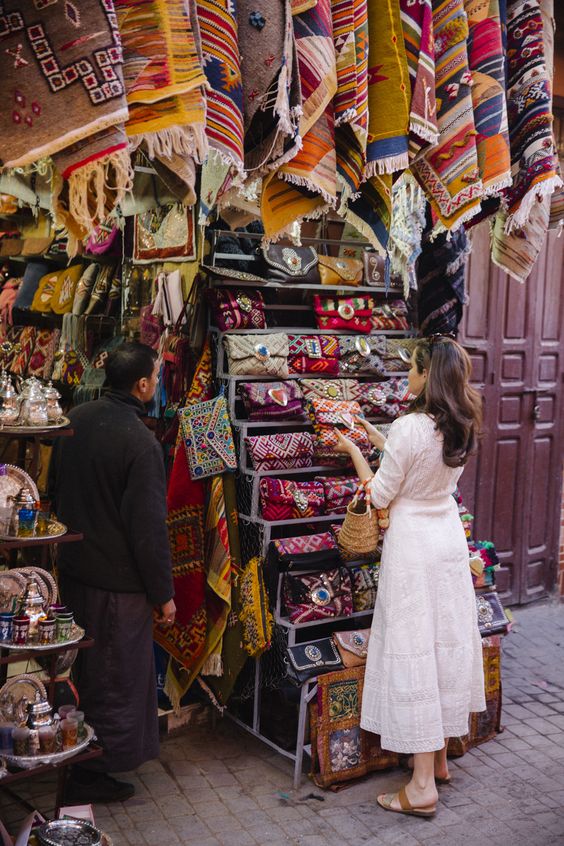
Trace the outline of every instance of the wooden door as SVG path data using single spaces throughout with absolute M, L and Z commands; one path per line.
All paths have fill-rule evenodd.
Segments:
M 502 566 L 497 576 L 498 588 L 507 603 L 524 603 L 544 595 L 554 585 L 562 482 L 562 385 L 564 353 L 562 334 L 564 299 L 562 295 L 564 240 L 551 233 L 530 278 L 523 286 L 490 263 L 488 228 L 481 225 L 473 234 L 473 248 L 468 267 L 467 282 L 469 301 L 463 320 L 461 338 L 472 358 L 474 384 L 481 389 L 484 399 L 484 437 L 478 455 L 469 464 L 462 478 L 461 488 L 469 508 L 476 515 L 475 536 L 494 541 Z

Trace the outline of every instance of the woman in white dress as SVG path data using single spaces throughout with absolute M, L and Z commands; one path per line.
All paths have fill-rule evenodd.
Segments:
M 379 585 L 368 652 L 361 717 L 361 728 L 380 735 L 383 749 L 413 754 L 413 778 L 399 793 L 379 795 L 377 802 L 387 810 L 430 817 L 435 813 L 438 795 L 435 783 L 449 781 L 446 748 L 448 737 L 467 734 L 470 712 L 485 710 L 482 652 L 466 539 L 453 495 L 465 463 L 476 446 L 481 419 L 481 399 L 469 383 L 471 364 L 466 352 L 451 338 L 439 336 L 419 341 L 413 353 L 409 375 L 409 390 L 416 397 L 409 412 L 392 424 L 387 441 L 369 422 L 363 422 L 374 445 L 383 451 L 380 468 L 374 476 L 358 448 L 341 434 L 337 450 L 349 455 L 377 510 L 389 507 L 389 527 L 384 536 Z

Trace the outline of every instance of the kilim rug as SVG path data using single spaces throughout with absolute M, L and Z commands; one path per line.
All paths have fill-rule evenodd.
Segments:
M 436 96 L 440 142 L 414 164 L 414 172 L 421 184 L 438 218 L 437 231 L 456 228 L 479 212 L 483 188 L 479 173 L 476 142 L 477 131 L 475 127 L 471 94 L 471 76 L 468 65 L 467 48 L 468 24 L 462 0 L 433 0 L 433 25 L 435 49 L 436 83 Z
M 435 69 L 433 35 L 432 6 L 431 0 L 400 0 L 401 20 L 411 88 L 411 99 L 409 123 L 409 157 L 412 162 L 421 155 L 428 147 L 436 144 L 439 139 L 436 110 L 435 89 Z
M 368 240 L 375 250 L 381 253 L 387 249 L 391 220 L 392 198 L 392 174 L 376 174 L 362 184 L 358 196 L 350 200 L 344 213 L 345 220 L 352 225 Z
M 507 0 L 508 116 L 510 131 L 512 185 L 504 194 L 508 215 L 505 228 L 509 232 L 524 225 L 537 198 L 549 195 L 563 183 L 556 172 L 557 160 L 552 132 L 551 84 L 544 51 L 542 18 L 538 0 Z
M 368 132 L 366 178 L 376 174 L 391 173 L 405 169 L 408 165 L 408 136 L 410 97 L 409 74 L 401 24 L 399 0 L 381 0 L 368 4 L 369 57 L 368 62 Z
M 174 598 L 177 609 L 175 623 L 168 628 L 156 626 L 154 630 L 154 638 L 169 654 L 173 660 L 168 668 L 165 691 L 176 708 L 186 688 L 183 683 L 176 683 L 177 666 L 189 673 L 203 661 L 207 630 L 206 593 L 206 574 L 204 556 L 205 483 L 191 480 L 185 450 L 180 434 L 177 440 L 167 496 L 169 537 L 173 566 Z M 199 402 L 212 398 L 211 385 L 211 352 L 208 342 L 203 351 L 194 376 L 188 397 L 188 402 Z
M 196 4 L 204 62 L 204 71 L 208 82 L 207 99 L 206 132 L 211 149 L 217 153 L 223 161 L 232 164 L 240 172 L 244 170 L 243 130 L 243 96 L 238 39 L 238 30 L 236 6 L 231 0 L 196 0 Z
M 6 98 L 4 120 L 0 122 L 0 157 L 5 168 L 20 167 L 66 150 L 68 154 L 64 164 L 56 164 L 59 170 L 68 181 L 66 203 L 70 220 L 79 234 L 90 231 L 99 220 L 101 212 L 119 202 L 131 185 L 131 172 L 123 123 L 128 117 L 122 70 L 122 56 L 113 0 L 68 0 L 64 3 L 22 3 L 17 0 L 3 0 L 0 21 L 0 48 L 4 57 L 2 80 Z M 60 182 L 56 191 L 63 192 L 63 186 Z
M 472 80 L 471 96 L 473 104 L 479 169 L 485 196 L 498 195 L 511 184 L 509 140 L 505 86 L 505 68 L 498 0 L 464 0 L 469 25 L 468 56 Z

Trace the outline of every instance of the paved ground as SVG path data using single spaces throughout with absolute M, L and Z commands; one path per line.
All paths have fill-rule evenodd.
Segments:
M 161 760 L 149 763 L 132 775 L 139 792 L 128 803 L 96 807 L 96 821 L 112 837 L 114 846 L 172 846 L 191 843 L 200 846 L 366 846 L 522 846 L 564 846 L 564 605 L 557 601 L 515 610 L 516 628 L 504 642 L 503 665 L 504 702 L 503 721 L 506 730 L 496 739 L 451 763 L 453 784 L 440 789 L 440 809 L 433 821 L 389 814 L 377 808 L 373 797 L 379 792 L 400 787 L 407 779 L 402 771 L 379 773 L 338 793 L 322 792 L 306 780 L 296 795 L 291 790 L 291 765 L 225 720 L 215 730 L 189 729 L 182 736 L 163 742 Z M 33 802 L 48 808 L 50 783 L 35 781 Z M 0 817 L 13 824 L 19 812 L 0 794 Z

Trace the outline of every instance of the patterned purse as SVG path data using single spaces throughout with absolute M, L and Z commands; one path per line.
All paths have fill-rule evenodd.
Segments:
M 245 437 L 245 442 L 254 470 L 279 470 L 310 467 L 313 465 L 314 447 L 312 435 L 308 432 L 291 432 Z
M 353 599 L 353 603 L 354 611 L 363 611 L 373 609 L 375 605 L 378 586 L 379 572 L 380 565 L 377 562 L 356 567 L 350 569 L 352 583 Z
M 288 381 L 284 382 L 270 382 L 264 383 L 258 382 L 240 383 L 239 392 L 250 421 L 265 420 L 283 420 L 290 419 L 303 420 L 305 415 L 302 392 L 296 381 Z
M 239 587 L 239 610 L 238 615 L 243 631 L 243 646 L 246 652 L 252 657 L 259 657 L 270 645 L 272 634 L 273 619 L 270 611 L 268 597 L 264 583 L 263 570 L 263 561 L 259 558 L 254 556 L 247 564 L 240 576 Z
M 354 379 L 338 379 L 334 380 L 320 379 L 300 379 L 299 382 L 305 401 L 309 401 L 314 398 L 318 398 L 332 400 L 345 400 L 349 401 L 358 399 L 360 383 Z
M 509 626 L 509 622 L 496 590 L 483 593 L 477 593 L 475 597 L 476 601 L 479 632 L 483 638 L 494 634 L 503 634 L 507 632 Z
M 268 278 L 275 281 L 291 284 L 319 284 L 318 255 L 312 247 L 292 247 L 272 245 L 262 250 Z
M 170 261 L 189 260 L 195 259 L 195 240 L 194 207 L 185 206 L 179 203 L 168 206 L 159 206 L 148 211 L 135 215 L 134 226 L 133 261 L 139 263 L 148 263 L 166 260 Z
M 386 416 L 394 419 L 407 411 L 410 401 L 408 382 L 407 378 L 392 377 L 391 379 L 377 383 L 365 383 L 359 401 L 362 411 L 366 414 L 372 416 Z
M 260 488 L 261 511 L 264 519 L 270 521 L 277 521 L 321 516 L 324 512 L 325 503 L 323 486 L 318 482 L 313 481 L 301 482 L 267 477 L 260 480 Z
M 25 376 L 29 363 L 32 357 L 37 335 L 37 329 L 32 326 L 24 326 L 14 344 L 14 353 L 9 366 L 9 370 L 15 375 L 23 377 Z
M 326 673 L 342 669 L 343 665 L 337 649 L 331 638 L 324 638 L 314 642 L 295 645 L 287 648 L 287 677 L 295 684 L 300 686 L 310 678 Z
M 347 402 L 318 399 L 314 398 L 309 404 L 309 412 L 313 424 L 316 441 L 315 450 L 318 457 L 334 458 L 337 439 L 335 428 L 339 429 L 358 446 L 364 455 L 368 455 L 372 449 L 366 431 L 358 421 L 361 414 L 360 405 L 356 402 Z
M 341 562 L 339 551 L 334 535 L 329 531 L 317 534 L 278 539 L 272 542 L 278 563 L 278 569 L 282 571 L 306 569 L 312 568 L 317 569 L 330 569 L 338 566 Z
M 210 297 L 215 325 L 222 331 L 228 331 L 236 329 L 266 329 L 266 322 L 263 297 L 260 291 L 250 289 L 244 290 L 240 289 L 217 288 L 210 290 Z
M 363 263 L 357 259 L 334 257 L 319 255 L 319 272 L 322 285 L 343 286 L 357 286 L 361 284 L 363 279 Z
M 284 578 L 283 591 L 283 600 L 285 609 L 291 623 L 302 623 L 327 619 L 333 617 L 350 616 L 353 611 L 351 578 L 346 568 L 340 567 L 333 570 L 300 575 L 286 574 Z
M 333 640 L 345 668 L 361 666 L 366 663 L 370 633 L 371 629 L 363 629 L 354 631 L 336 632 L 333 635 Z M 353 590 L 353 602 L 354 600 L 354 588 Z
M 328 336 L 288 335 L 289 349 L 288 366 L 290 372 L 294 374 L 319 373 L 337 375 L 339 371 L 339 346 L 337 337 Z
M 407 306 L 403 300 L 395 300 L 375 307 L 372 314 L 372 325 L 374 330 L 409 330 L 409 324 L 407 316 Z
M 385 376 L 386 370 L 381 356 L 385 351 L 385 338 L 358 336 L 339 336 L 340 363 L 340 373 L 345 374 L 361 374 Z
M 359 487 L 359 481 L 358 477 L 325 476 L 315 476 L 315 481 L 320 481 L 324 488 L 326 505 L 325 510 L 326 514 L 342 514 L 346 513 L 347 507 L 352 500 Z
M 27 375 L 46 380 L 50 379 L 53 371 L 55 354 L 59 344 L 61 331 L 57 329 L 53 330 L 45 329 L 38 332 L 32 354 L 27 369 Z
M 282 332 L 264 335 L 226 335 L 223 340 L 227 352 L 229 375 L 253 375 L 286 378 L 288 374 L 288 336 Z
M 195 480 L 236 469 L 237 465 L 233 436 L 225 397 L 221 394 L 212 400 L 185 406 L 178 413 L 191 478 Z
M 351 297 L 322 297 L 316 294 L 313 299 L 315 315 L 317 324 L 320 329 L 340 330 L 368 334 L 372 331 L 371 318 L 375 303 L 370 295 Z
M 386 350 L 383 355 L 383 359 L 386 371 L 393 372 L 405 372 L 409 370 L 410 365 L 407 357 L 411 356 L 419 340 L 412 338 L 386 338 Z

